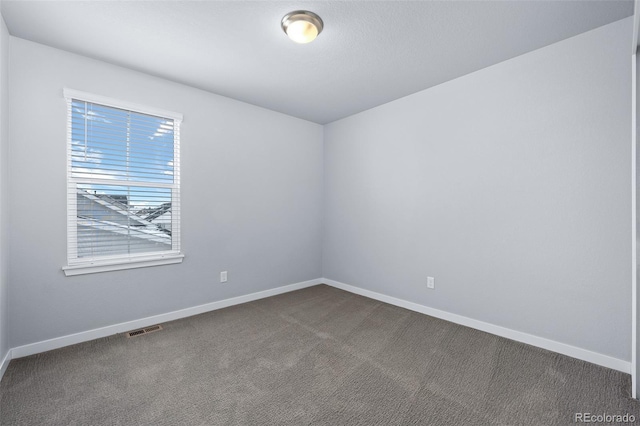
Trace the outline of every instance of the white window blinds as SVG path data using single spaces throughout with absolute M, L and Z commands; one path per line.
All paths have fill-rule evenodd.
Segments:
M 180 253 L 180 203 L 179 178 L 180 166 L 179 141 L 181 116 L 173 113 L 146 112 L 144 107 L 131 108 L 122 103 L 72 91 L 65 91 L 68 108 L 68 137 L 67 156 L 68 196 L 67 200 L 68 220 L 68 266 L 87 264 L 129 262 L 163 256 Z

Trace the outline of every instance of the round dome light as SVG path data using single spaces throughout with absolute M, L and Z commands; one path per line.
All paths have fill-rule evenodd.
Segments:
M 313 12 L 300 10 L 298 11 L 291 12 L 284 16 L 281 22 L 282 29 L 293 42 L 304 44 L 313 41 L 321 32 L 323 28 L 323 22 L 321 18 Z

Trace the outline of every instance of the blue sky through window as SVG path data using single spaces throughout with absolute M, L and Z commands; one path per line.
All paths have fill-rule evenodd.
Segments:
M 133 211 L 156 207 L 171 202 L 171 190 L 160 187 L 133 187 L 108 184 L 109 180 L 124 182 L 140 182 L 166 184 L 173 184 L 174 144 L 174 125 L 173 120 L 76 100 L 72 100 L 71 132 L 72 142 L 71 176 L 80 181 L 84 178 L 105 180 L 104 184 L 86 183 L 77 187 L 93 194 L 113 195 L 117 198 L 126 194 L 130 206 Z

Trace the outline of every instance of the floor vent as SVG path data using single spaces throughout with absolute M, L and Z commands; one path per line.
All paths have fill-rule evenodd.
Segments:
M 127 337 L 131 338 L 132 337 L 136 337 L 145 334 L 151 333 L 153 332 L 162 330 L 162 326 L 158 325 L 154 325 L 149 327 L 135 330 L 125 333 Z

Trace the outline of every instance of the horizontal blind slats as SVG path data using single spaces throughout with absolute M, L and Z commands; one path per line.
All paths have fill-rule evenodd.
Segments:
M 71 99 L 67 123 L 68 139 L 68 207 L 70 228 L 68 234 L 70 260 L 98 259 L 112 256 L 179 251 L 179 123 L 171 119 Z
M 122 170 L 124 171 L 129 170 L 140 170 L 138 171 L 154 174 L 159 174 L 157 173 L 167 174 L 163 172 L 171 172 L 173 175 L 173 167 L 166 165 L 162 166 L 156 163 L 140 162 L 130 163 L 129 168 L 124 164 L 115 160 L 108 159 L 110 160 L 101 160 L 101 169 Z M 80 160 L 75 160 L 79 155 L 72 154 L 72 161 L 77 162 L 83 162 Z M 75 167 L 78 168 L 79 166 Z
M 84 110 L 85 105 L 89 111 L 89 108 L 97 113 L 110 114 L 108 115 L 116 116 L 123 115 L 129 113 L 133 114 L 137 116 L 141 116 L 158 119 L 159 120 L 168 120 L 160 115 L 145 113 L 139 111 L 126 109 L 127 108 L 120 108 L 112 106 L 103 105 L 98 103 L 88 101 L 84 101 L 79 99 L 72 99 L 71 104 L 72 107 Z M 172 120 L 172 117 L 167 119 Z
M 121 146 L 129 139 L 134 141 L 139 145 L 150 149 L 159 150 L 171 150 L 171 146 L 175 135 L 172 133 L 166 133 L 159 136 L 144 134 L 130 133 L 128 134 L 124 131 L 117 132 L 104 130 L 99 128 L 89 129 L 86 130 L 79 127 L 74 127 L 71 132 L 74 143 L 83 143 L 88 136 L 95 144 L 102 143 L 109 145 Z

